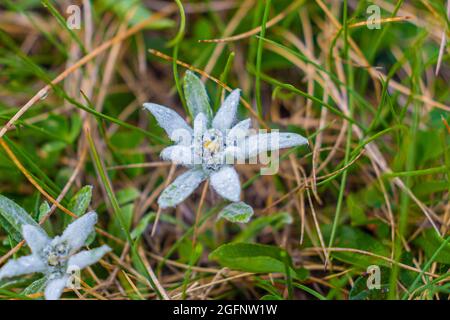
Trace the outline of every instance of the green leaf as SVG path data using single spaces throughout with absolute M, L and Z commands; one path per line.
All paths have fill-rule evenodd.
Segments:
M 0 223 L 9 235 L 13 237 L 14 240 L 19 241 L 22 239 L 21 233 L 23 225 L 32 225 L 38 227 L 40 227 L 25 210 L 13 201 L 7 198 L 0 194 Z
M 95 4 L 99 6 L 100 10 L 106 10 L 114 12 L 116 15 L 122 19 L 129 19 L 130 26 L 133 26 L 149 18 L 153 13 L 145 7 L 139 0 L 123 0 L 119 1 L 113 0 L 98 0 Z M 147 26 L 148 29 L 159 29 L 166 28 L 174 26 L 174 22 L 169 19 L 161 19 L 152 23 Z M 134 12 L 133 16 L 130 19 L 129 14 L 130 12 Z
M 42 219 L 48 215 L 51 210 L 51 208 L 48 202 L 47 201 L 43 201 L 39 207 L 37 217 L 38 217 L 37 221 L 41 221 Z M 49 220 L 47 219 L 41 227 L 45 229 L 49 236 L 50 236 L 54 235 L 54 231 L 53 226 Z M 65 221 L 71 221 L 68 219 L 73 219 L 68 216 L 64 215 L 63 219 L 65 227 L 68 223 Z
M 265 295 L 260 298 L 260 300 L 270 300 L 268 301 L 277 300 L 283 300 L 283 298 L 279 296 L 273 295 L 267 294 L 269 295 Z
M 38 215 L 38 221 L 40 221 L 50 212 L 51 208 L 47 201 L 45 201 L 39 206 Z
M 203 247 L 201 243 L 197 243 L 193 249 L 192 246 L 192 241 L 188 239 L 184 239 L 186 240 L 182 241 L 178 249 L 179 259 L 180 262 L 188 264 L 189 263 L 195 265 L 200 258 L 203 252 Z
M 356 228 L 345 226 L 339 226 L 336 231 L 336 236 L 334 244 L 334 247 L 351 248 L 362 250 L 386 257 L 389 257 L 390 252 L 388 248 L 382 244 L 379 240 L 364 232 Z M 374 265 L 387 266 L 387 261 L 374 257 L 352 252 L 332 252 L 331 256 L 339 260 L 365 269 L 370 265 Z M 325 240 L 328 242 L 331 231 L 331 225 L 326 225 L 322 227 Z
M 281 228 L 287 224 L 291 224 L 293 220 L 291 216 L 288 212 L 282 212 L 278 213 L 272 214 L 268 216 L 262 216 L 255 219 L 251 221 L 241 233 L 234 238 L 233 242 L 248 242 L 253 238 L 260 234 L 260 233 L 264 228 L 269 227 L 273 228 L 273 230 L 277 230 Z
M 227 206 L 219 213 L 218 218 L 223 218 L 231 222 L 236 223 L 248 223 L 251 217 L 253 216 L 254 212 L 252 207 L 243 202 L 235 202 Z
M 287 263 L 291 272 L 291 276 L 297 277 L 296 273 L 294 269 L 289 255 L 287 255 L 286 251 L 278 247 L 266 245 L 245 243 L 234 243 L 222 245 L 209 255 L 209 259 L 217 261 L 221 265 L 228 268 L 247 272 L 262 273 L 285 273 Z M 287 257 L 282 257 L 284 253 Z
M 209 100 L 206 90 L 205 86 L 201 80 L 191 71 L 187 71 L 184 80 L 184 93 L 189 111 L 193 119 L 200 113 L 203 113 L 207 118 L 209 122 L 212 120 L 212 111 Z
M 20 293 L 23 295 L 29 295 L 41 292 L 43 292 L 45 289 L 47 281 L 47 279 L 48 278 L 44 277 L 33 282 L 28 286 Z
M 67 208 L 78 216 L 80 216 L 84 214 L 87 210 L 91 201 L 92 195 L 92 191 L 93 187 L 89 185 L 87 185 L 80 189 L 71 199 Z
M 361 202 L 357 196 L 353 194 L 350 194 L 346 199 L 347 206 L 350 217 L 351 218 L 352 226 L 357 226 L 366 224 L 368 219 L 367 218 L 364 209 L 363 202 Z
M 122 207 L 119 213 L 121 216 L 120 218 L 116 216 L 113 217 L 108 228 L 108 231 L 115 236 L 119 237 L 123 239 L 126 239 L 132 224 L 133 212 L 134 208 L 134 204 L 129 204 Z M 123 223 L 122 226 L 121 219 Z M 130 237 L 131 239 L 131 234 Z
M 368 289 L 367 282 L 367 277 L 362 276 L 358 277 L 349 293 L 349 300 L 387 300 L 387 295 L 389 284 L 380 284 L 380 289 Z M 388 277 L 385 278 L 388 279 Z
M 19 232 L 9 224 L 7 220 L 5 219 L 0 215 L 0 225 L 15 242 L 19 242 L 22 240 L 22 236 L 20 232 Z
M 138 198 L 140 194 L 139 190 L 133 187 L 128 187 L 130 188 L 125 188 L 118 191 L 116 194 L 117 199 L 120 205 L 123 205 L 128 204 Z
M 147 214 L 143 217 L 140 220 L 136 226 L 131 233 L 131 238 L 134 240 L 138 239 L 145 231 L 150 223 L 155 219 L 156 215 L 154 212 L 150 212 L 152 213 Z
M 434 229 L 426 229 L 422 234 L 415 242 L 418 245 L 425 251 L 427 258 L 430 258 L 437 250 L 442 244 L 445 241 L 437 235 Z M 437 255 L 435 259 L 436 262 L 447 264 L 450 264 L 450 244 L 447 244 Z

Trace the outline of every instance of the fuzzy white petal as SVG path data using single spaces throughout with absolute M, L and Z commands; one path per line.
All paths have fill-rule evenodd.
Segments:
M 94 226 L 97 221 L 97 214 L 94 212 L 88 212 L 67 226 L 67 227 L 59 239 L 56 238 L 54 239 L 60 242 L 65 242 L 69 245 L 71 254 L 81 248 L 85 244 L 86 240 L 90 234 L 94 231 Z
M 212 123 L 212 127 L 221 131 L 224 132 L 228 129 L 230 129 L 236 118 L 236 114 L 240 96 L 240 89 L 235 89 L 230 93 L 221 106 L 214 118 Z
M 143 107 L 151 112 L 156 119 L 158 123 L 166 132 L 171 140 L 177 142 L 184 140 L 184 136 L 192 136 L 192 130 L 185 120 L 179 116 L 176 112 L 171 109 L 157 104 L 151 103 L 144 103 Z M 180 136 L 183 138 L 182 140 Z
M 163 191 L 158 200 L 158 204 L 162 209 L 170 207 L 174 207 L 183 201 L 197 188 L 199 184 L 207 178 L 207 173 L 202 170 L 196 168 L 188 171 L 177 177 L 173 183 L 171 184 Z
M 245 153 L 241 150 L 240 146 L 245 140 L 248 135 L 251 124 L 251 119 L 247 119 L 242 121 L 241 121 L 235 125 L 232 129 L 230 129 L 227 135 L 226 140 L 227 149 L 225 150 L 226 154 L 231 156 L 236 159 L 240 159 L 245 160 Z
M 49 280 L 46 286 L 45 291 L 45 296 L 46 300 L 58 300 L 61 296 L 65 287 L 66 287 L 69 277 L 70 276 L 66 275 L 65 276 L 51 280 Z
M 90 250 L 84 250 L 70 257 L 68 261 L 68 268 L 75 267 L 81 269 L 85 268 L 97 262 L 107 253 L 111 251 L 110 247 L 106 245 L 101 246 L 101 247 Z
M 194 122 L 194 136 L 197 137 L 201 136 L 207 129 L 207 119 L 205 115 L 206 114 L 200 113 L 195 117 Z
M 230 139 L 233 138 L 244 136 L 248 134 L 248 131 L 251 125 L 251 119 L 249 118 L 239 122 L 234 126 L 230 129 L 227 135 L 227 139 L 230 138 Z
M 236 171 L 233 167 L 228 166 L 222 168 L 217 172 L 213 173 L 210 178 L 211 184 L 214 189 L 218 194 L 224 198 L 234 202 L 239 201 L 240 197 L 241 189 L 239 177 Z
M 24 256 L 19 258 L 15 260 L 9 260 L 0 270 L 0 279 L 14 277 L 16 276 L 38 272 L 42 273 L 46 271 L 47 266 L 43 260 L 39 256 L 32 254 L 34 255 Z
M 23 225 L 22 230 L 22 234 L 27 243 L 27 245 L 31 248 L 32 252 L 36 253 L 40 252 L 43 248 L 49 244 L 51 240 L 43 229 L 39 227 L 31 225 Z
M 280 149 L 303 145 L 308 144 L 308 140 L 302 136 L 298 134 L 292 133 L 285 133 L 274 132 L 268 133 L 254 135 L 246 138 L 245 142 L 245 146 L 240 146 L 245 149 L 245 154 L 246 158 L 253 157 L 263 152 L 272 151 Z
M 185 166 L 189 166 L 200 162 L 202 160 L 198 159 L 195 163 L 194 154 L 192 147 L 175 145 L 176 146 L 171 146 L 163 149 L 160 155 L 163 160 L 170 161 L 176 164 L 184 165 Z

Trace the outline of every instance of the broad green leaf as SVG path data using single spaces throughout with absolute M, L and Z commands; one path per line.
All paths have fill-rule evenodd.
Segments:
M 378 240 L 370 235 L 356 228 L 345 226 L 341 226 L 337 228 L 334 244 L 333 247 L 352 248 L 362 250 L 386 257 L 390 256 L 390 250 Z M 387 265 L 386 261 L 378 258 L 358 253 L 350 252 L 332 252 L 332 257 L 344 262 L 363 268 L 365 268 L 371 265 L 378 265 L 382 266 Z M 331 231 L 331 225 L 324 225 L 322 229 L 325 240 L 328 242 Z
M 87 210 L 91 201 L 92 195 L 92 190 L 93 186 L 87 185 L 80 189 L 71 199 L 67 208 L 78 216 L 80 216 L 84 214 Z
M 189 111 L 193 119 L 200 113 L 203 113 L 207 118 L 209 123 L 212 119 L 212 111 L 209 100 L 206 90 L 205 86 L 201 80 L 191 71 L 187 71 L 184 80 L 184 93 Z
M 426 229 L 419 238 L 416 239 L 415 243 L 421 247 L 425 252 L 427 258 L 430 258 L 437 250 L 441 245 L 445 241 L 439 237 L 433 229 Z M 450 244 L 447 244 L 438 254 L 435 259 L 436 262 L 447 264 L 450 264 Z
M 290 258 L 284 250 L 278 247 L 266 245 L 245 243 L 234 243 L 222 245 L 209 255 L 209 259 L 217 261 L 221 265 L 228 268 L 247 272 L 262 273 L 285 273 L 286 269 L 286 264 L 288 265 L 292 276 L 297 276 Z M 283 253 L 286 253 L 286 258 L 283 258 Z
M 0 222 L 2 226 L 14 240 L 19 241 L 22 239 L 21 235 L 22 229 L 22 225 L 26 224 L 31 225 L 38 227 L 40 227 L 25 210 L 13 201 L 7 198 L 0 194 Z
M 352 226 L 356 226 L 363 225 L 367 223 L 367 218 L 365 214 L 363 203 L 358 197 L 353 194 L 350 194 L 346 199 L 347 204 L 347 208 L 351 219 L 352 225 Z
M 251 217 L 253 216 L 254 212 L 252 207 L 243 202 L 235 202 L 227 206 L 219 213 L 218 218 L 223 218 L 231 222 L 238 223 L 245 223 L 249 222 Z

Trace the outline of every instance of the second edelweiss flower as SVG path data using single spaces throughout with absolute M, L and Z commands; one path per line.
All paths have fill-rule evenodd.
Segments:
M 106 245 L 90 250 L 85 250 L 78 252 L 84 245 L 89 235 L 94 231 L 94 227 L 97 221 L 97 214 L 94 212 L 89 212 L 71 223 L 66 229 L 61 236 L 57 236 L 53 239 L 49 238 L 45 231 L 37 224 L 27 224 L 22 226 L 22 234 L 31 250 L 31 255 L 21 257 L 15 260 L 8 261 L 0 270 L 0 280 L 36 272 L 44 274 L 46 282 L 45 287 L 45 298 L 48 300 L 55 300 L 59 299 L 65 287 L 67 287 L 71 276 L 70 271 L 83 269 L 97 262 L 107 253 L 112 250 Z
M 160 208 L 174 207 L 183 201 L 198 187 L 200 183 L 209 178 L 212 187 L 222 197 L 233 202 L 240 201 L 241 187 L 239 177 L 233 165 L 254 157 L 261 153 L 300 145 L 307 144 L 307 139 L 295 133 L 265 133 L 248 136 L 251 123 L 250 118 L 235 124 L 240 95 L 240 89 L 233 90 L 225 100 L 214 117 L 213 116 L 206 90 L 202 82 L 192 72 L 187 71 L 184 81 L 184 91 L 188 108 L 194 120 L 192 129 L 174 110 L 152 103 L 147 103 L 143 106 L 154 115 L 159 124 L 176 144 L 165 148 L 161 153 L 162 158 L 187 167 L 190 169 L 178 177 L 163 191 L 158 200 Z

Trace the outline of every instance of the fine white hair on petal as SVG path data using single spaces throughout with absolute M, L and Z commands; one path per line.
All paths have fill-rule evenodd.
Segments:
M 224 151 L 224 164 L 230 165 L 241 164 L 245 164 L 245 155 L 242 153 L 240 148 L 235 146 L 229 146 L 231 147 L 226 147 Z
M 202 139 L 203 135 L 206 131 L 207 130 L 208 122 L 207 118 L 204 113 L 201 112 L 195 117 L 193 126 L 194 130 L 193 147 L 194 145 L 193 151 L 196 157 L 201 157 L 202 153 Z M 201 162 L 201 158 L 199 161 Z
M 44 273 L 46 271 L 47 267 L 46 263 L 42 259 L 36 255 L 32 254 L 32 255 L 20 257 L 19 259 L 13 260 L 9 260 L 0 270 L 0 279 L 8 278 L 17 276 L 31 273 L 38 272 Z
M 90 234 L 94 231 L 94 226 L 97 221 L 97 215 L 95 212 L 91 211 L 82 216 L 67 226 L 67 227 L 59 239 L 56 238 L 54 239 L 60 242 L 66 242 L 69 246 L 71 254 L 81 248 L 85 244 L 86 240 Z
M 144 103 L 144 108 L 150 111 L 156 119 L 158 123 L 166 132 L 171 140 L 177 142 L 180 138 L 178 133 L 182 130 L 185 132 L 188 132 L 192 134 L 192 130 L 183 118 L 177 113 L 171 109 L 157 104 L 151 103 Z
M 234 168 L 230 166 L 227 166 L 222 168 L 218 171 L 212 174 L 210 178 L 211 184 L 214 189 L 219 195 L 228 200 L 235 202 L 240 200 L 241 187 L 238 174 Z
M 197 137 L 198 137 L 204 133 L 207 129 L 207 119 L 205 115 L 206 114 L 200 113 L 195 117 L 193 126 L 194 128 L 194 136 Z
M 273 132 L 267 133 L 259 134 L 247 137 L 245 141 L 245 152 L 246 158 L 250 158 L 255 156 L 263 152 L 272 151 L 280 149 L 303 145 L 308 144 L 308 140 L 304 137 L 298 134 L 294 133 L 286 133 Z
M 176 178 L 174 182 L 167 187 L 162 193 L 158 199 L 158 204 L 162 209 L 170 207 L 174 207 L 186 199 L 198 186 L 198 185 L 208 177 L 208 173 L 199 168 L 189 170 Z
M 170 146 L 163 149 L 160 155 L 163 160 L 170 161 L 174 163 L 174 164 L 178 164 L 186 166 L 190 166 L 198 163 L 194 161 L 194 153 L 191 147 L 185 146 L 176 145 L 174 146 Z
M 48 281 L 45 290 L 45 299 L 48 300 L 58 300 L 61 296 L 65 287 L 67 286 L 67 282 L 69 278 L 69 275 L 65 275 L 60 278 L 53 279 Z
M 41 251 L 47 245 L 48 245 L 51 240 L 43 229 L 39 227 L 31 225 L 23 225 L 22 228 L 22 234 L 27 243 L 27 245 L 31 248 L 32 252 L 37 253 Z
M 248 119 L 241 121 L 228 131 L 226 138 L 227 147 L 228 146 L 233 146 L 237 145 L 239 141 L 243 139 L 248 135 L 249 129 L 251 125 L 251 120 L 249 117 Z
M 236 116 L 237 108 L 239 103 L 240 93 L 240 89 L 234 89 L 228 96 L 224 101 L 214 118 L 212 123 L 212 127 L 221 131 L 224 132 L 228 129 L 230 129 L 235 120 Z
M 85 268 L 97 262 L 107 253 L 111 251 L 110 247 L 106 245 L 90 250 L 84 250 L 70 257 L 68 261 L 68 268 L 72 268 L 75 267 L 81 269 Z

